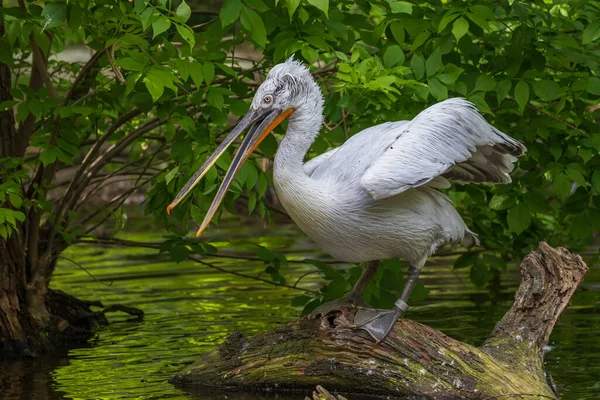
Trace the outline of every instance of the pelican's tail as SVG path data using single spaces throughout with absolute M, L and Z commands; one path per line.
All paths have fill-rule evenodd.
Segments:
M 461 242 L 464 247 L 467 248 L 471 248 L 475 246 L 480 246 L 480 242 L 478 236 L 474 233 L 469 230 L 467 230 Z

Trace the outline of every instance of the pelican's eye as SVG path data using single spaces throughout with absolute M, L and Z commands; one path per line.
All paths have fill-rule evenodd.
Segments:
M 266 104 L 270 104 L 273 100 L 273 96 L 271 95 L 267 95 L 263 98 L 263 102 Z

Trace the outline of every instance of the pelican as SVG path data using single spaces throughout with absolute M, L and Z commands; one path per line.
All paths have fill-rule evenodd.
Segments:
M 239 168 L 263 139 L 281 122 L 288 118 L 288 127 L 275 156 L 273 175 L 274 188 L 282 205 L 299 228 L 325 251 L 338 260 L 351 263 L 366 263 L 364 271 L 353 289 L 341 299 L 326 303 L 313 312 L 313 317 L 343 306 L 353 305 L 357 307 L 354 326 L 366 331 L 378 342 L 384 340 L 396 322 L 408 308 L 408 300 L 426 260 L 443 244 L 459 242 L 468 247 L 479 244 L 476 234 L 469 230 L 447 196 L 438 189 L 450 187 L 450 181 L 462 183 L 510 183 L 513 164 L 526 150 L 522 144 L 487 123 L 472 103 L 460 98 L 451 98 L 427 108 L 410 121 L 387 122 L 364 130 L 351 137 L 341 146 L 305 162 L 304 158 L 320 131 L 323 121 L 323 97 L 319 87 L 303 64 L 291 58 L 285 62 L 274 66 L 256 92 L 249 110 L 229 135 L 186 184 L 166 210 L 170 212 L 192 189 L 230 144 L 250 126 L 199 229 L 197 237 L 206 229 Z M 372 309 L 360 297 L 377 271 L 380 260 L 403 257 L 410 265 L 403 291 L 392 310 Z

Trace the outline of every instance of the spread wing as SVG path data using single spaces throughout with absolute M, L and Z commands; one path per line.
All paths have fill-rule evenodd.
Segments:
M 415 187 L 423 185 L 439 177 L 458 182 L 491 183 L 508 183 L 512 181 L 509 175 L 513 168 L 513 162 L 527 150 L 521 143 L 501 132 L 486 122 L 472 103 L 460 98 L 452 98 L 434 105 L 424 110 L 411 121 L 397 129 L 395 139 L 364 173 L 361 179 L 361 186 L 375 199 L 381 199 L 393 196 Z

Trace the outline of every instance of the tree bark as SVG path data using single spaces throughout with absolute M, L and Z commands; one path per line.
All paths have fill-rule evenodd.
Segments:
M 406 319 L 399 320 L 384 343 L 376 344 L 366 332 L 351 328 L 355 310 L 350 308 L 335 311 L 319 319 L 304 318 L 249 339 L 238 333 L 231 334 L 219 348 L 202 356 L 199 361 L 187 367 L 172 380 L 176 385 L 198 387 L 209 386 L 235 389 L 284 390 L 311 390 L 317 385 L 323 385 L 329 390 L 353 394 L 358 398 L 363 394 L 383 395 L 392 397 L 421 396 L 432 399 L 486 399 L 525 394 L 550 399 L 559 398 L 552 385 L 548 383 L 543 367 L 543 351 L 553 327 L 587 271 L 587 267 L 579 257 L 562 248 L 555 249 L 542 242 L 539 249 L 526 256 L 521 265 L 521 284 L 515 296 L 515 302 L 483 345 L 478 348 L 455 340 L 434 329 Z

